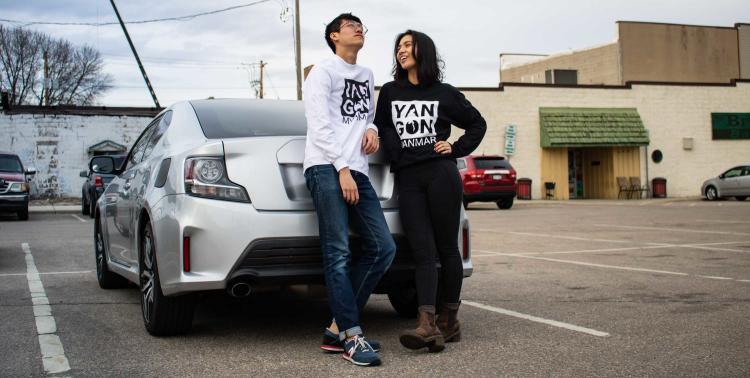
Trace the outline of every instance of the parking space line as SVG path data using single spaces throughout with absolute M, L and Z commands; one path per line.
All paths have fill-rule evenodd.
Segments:
M 85 274 L 93 272 L 89 270 L 85 270 L 87 271 L 79 271 L 57 272 L 41 272 L 36 274 L 43 275 L 50 275 L 71 274 Z M 0 274 L 0 277 L 13 276 L 26 276 L 29 274 L 27 273 L 6 273 L 4 274 Z
M 521 313 L 514 311 L 492 306 L 466 300 L 461 300 L 462 304 L 489 311 L 505 315 L 545 324 L 591 335 L 601 337 L 607 337 L 611 335 L 608 333 L 592 329 L 558 321 L 549 319 L 542 318 L 531 315 Z
M 602 227 L 633 229 L 661 231 L 679 232 L 692 233 L 715 234 L 724 235 L 731 235 L 750 236 L 750 233 L 735 232 L 727 231 L 700 230 L 698 230 L 657 227 L 635 226 L 620 225 L 606 224 L 593 224 L 593 226 Z
M 629 267 L 600 264 L 566 260 L 557 259 L 526 255 L 505 253 L 482 250 L 478 250 L 477 252 L 496 255 L 540 260 L 563 263 L 586 266 L 604 268 L 621 270 L 663 274 L 683 276 L 690 276 L 686 273 L 668 271 Z
M 28 243 L 22 243 L 22 250 L 24 251 L 27 268 L 27 279 L 33 305 L 33 311 L 35 318 L 35 326 L 37 330 L 43 366 L 46 373 L 51 374 L 62 373 L 70 370 L 69 362 L 64 353 L 64 348 L 58 335 L 56 335 L 57 328 L 46 293 L 40 278 L 40 274 L 37 269 Z
M 84 219 L 74 214 L 71 214 L 71 216 L 75 218 L 81 222 L 83 223 L 87 223 L 88 222 Z
M 690 276 L 709 279 L 723 280 L 737 282 L 750 282 L 750 280 L 744 280 L 731 278 L 727 277 L 699 275 L 680 272 L 676 272 L 643 268 L 639 268 L 601 264 L 583 262 L 566 260 L 527 255 L 525 254 L 505 253 L 493 251 L 481 250 L 474 250 L 482 254 L 478 256 L 480 257 L 505 256 L 539 260 L 577 265 L 592 267 L 639 272 L 663 274 L 688 277 Z

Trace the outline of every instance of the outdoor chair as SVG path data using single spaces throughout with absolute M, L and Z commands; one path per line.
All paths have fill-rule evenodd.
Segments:
M 618 193 L 618 199 L 626 198 L 630 199 L 633 193 L 632 186 L 627 177 L 617 177 L 616 179 L 619 190 Z
M 555 197 L 555 182 L 546 182 L 544 183 L 545 189 L 545 199 L 554 199 Z
M 643 198 L 644 193 L 648 198 L 649 187 L 647 184 L 641 185 L 640 177 L 630 177 L 631 191 L 631 197 L 637 193 L 639 199 Z

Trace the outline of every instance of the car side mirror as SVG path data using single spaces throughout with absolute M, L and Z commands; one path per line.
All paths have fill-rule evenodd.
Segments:
M 89 165 L 89 170 L 95 173 L 108 174 L 112 174 L 116 171 L 115 162 L 114 158 L 110 156 L 99 156 L 91 159 Z
M 722 174 L 717 177 L 722 180 L 726 177 L 724 176 L 726 175 Z
M 81 172 L 80 170 L 79 176 L 83 178 L 87 178 L 88 176 L 88 171 L 86 170 L 82 170 Z
M 37 172 L 35 168 L 33 167 L 29 167 L 31 168 L 27 168 L 25 174 L 28 175 L 32 176 L 36 174 Z

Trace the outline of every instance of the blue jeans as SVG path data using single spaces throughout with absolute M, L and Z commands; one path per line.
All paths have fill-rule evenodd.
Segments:
M 349 205 L 344 200 L 339 181 L 339 175 L 333 165 L 317 165 L 309 168 L 304 173 L 307 187 L 310 191 L 317 214 L 326 286 L 329 304 L 343 339 L 362 333 L 359 323 L 359 312 L 367 302 L 370 295 L 393 260 L 396 250 L 395 243 L 387 225 L 378 197 L 367 176 L 359 172 L 350 171 L 359 191 L 359 204 Z M 354 263 L 349 246 L 349 226 L 360 236 L 362 243 L 362 254 Z

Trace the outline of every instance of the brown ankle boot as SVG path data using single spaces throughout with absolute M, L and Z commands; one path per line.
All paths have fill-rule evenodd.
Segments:
M 442 335 L 435 323 L 435 311 L 433 306 L 420 306 L 416 329 L 402 331 L 399 339 L 402 345 L 409 349 L 416 350 L 427 347 L 430 352 L 441 352 L 444 348 L 444 340 Z
M 461 302 L 457 303 L 446 303 L 442 304 L 441 310 L 437 318 L 436 323 L 446 342 L 458 342 L 461 338 L 460 323 L 457 318 L 457 313 Z

